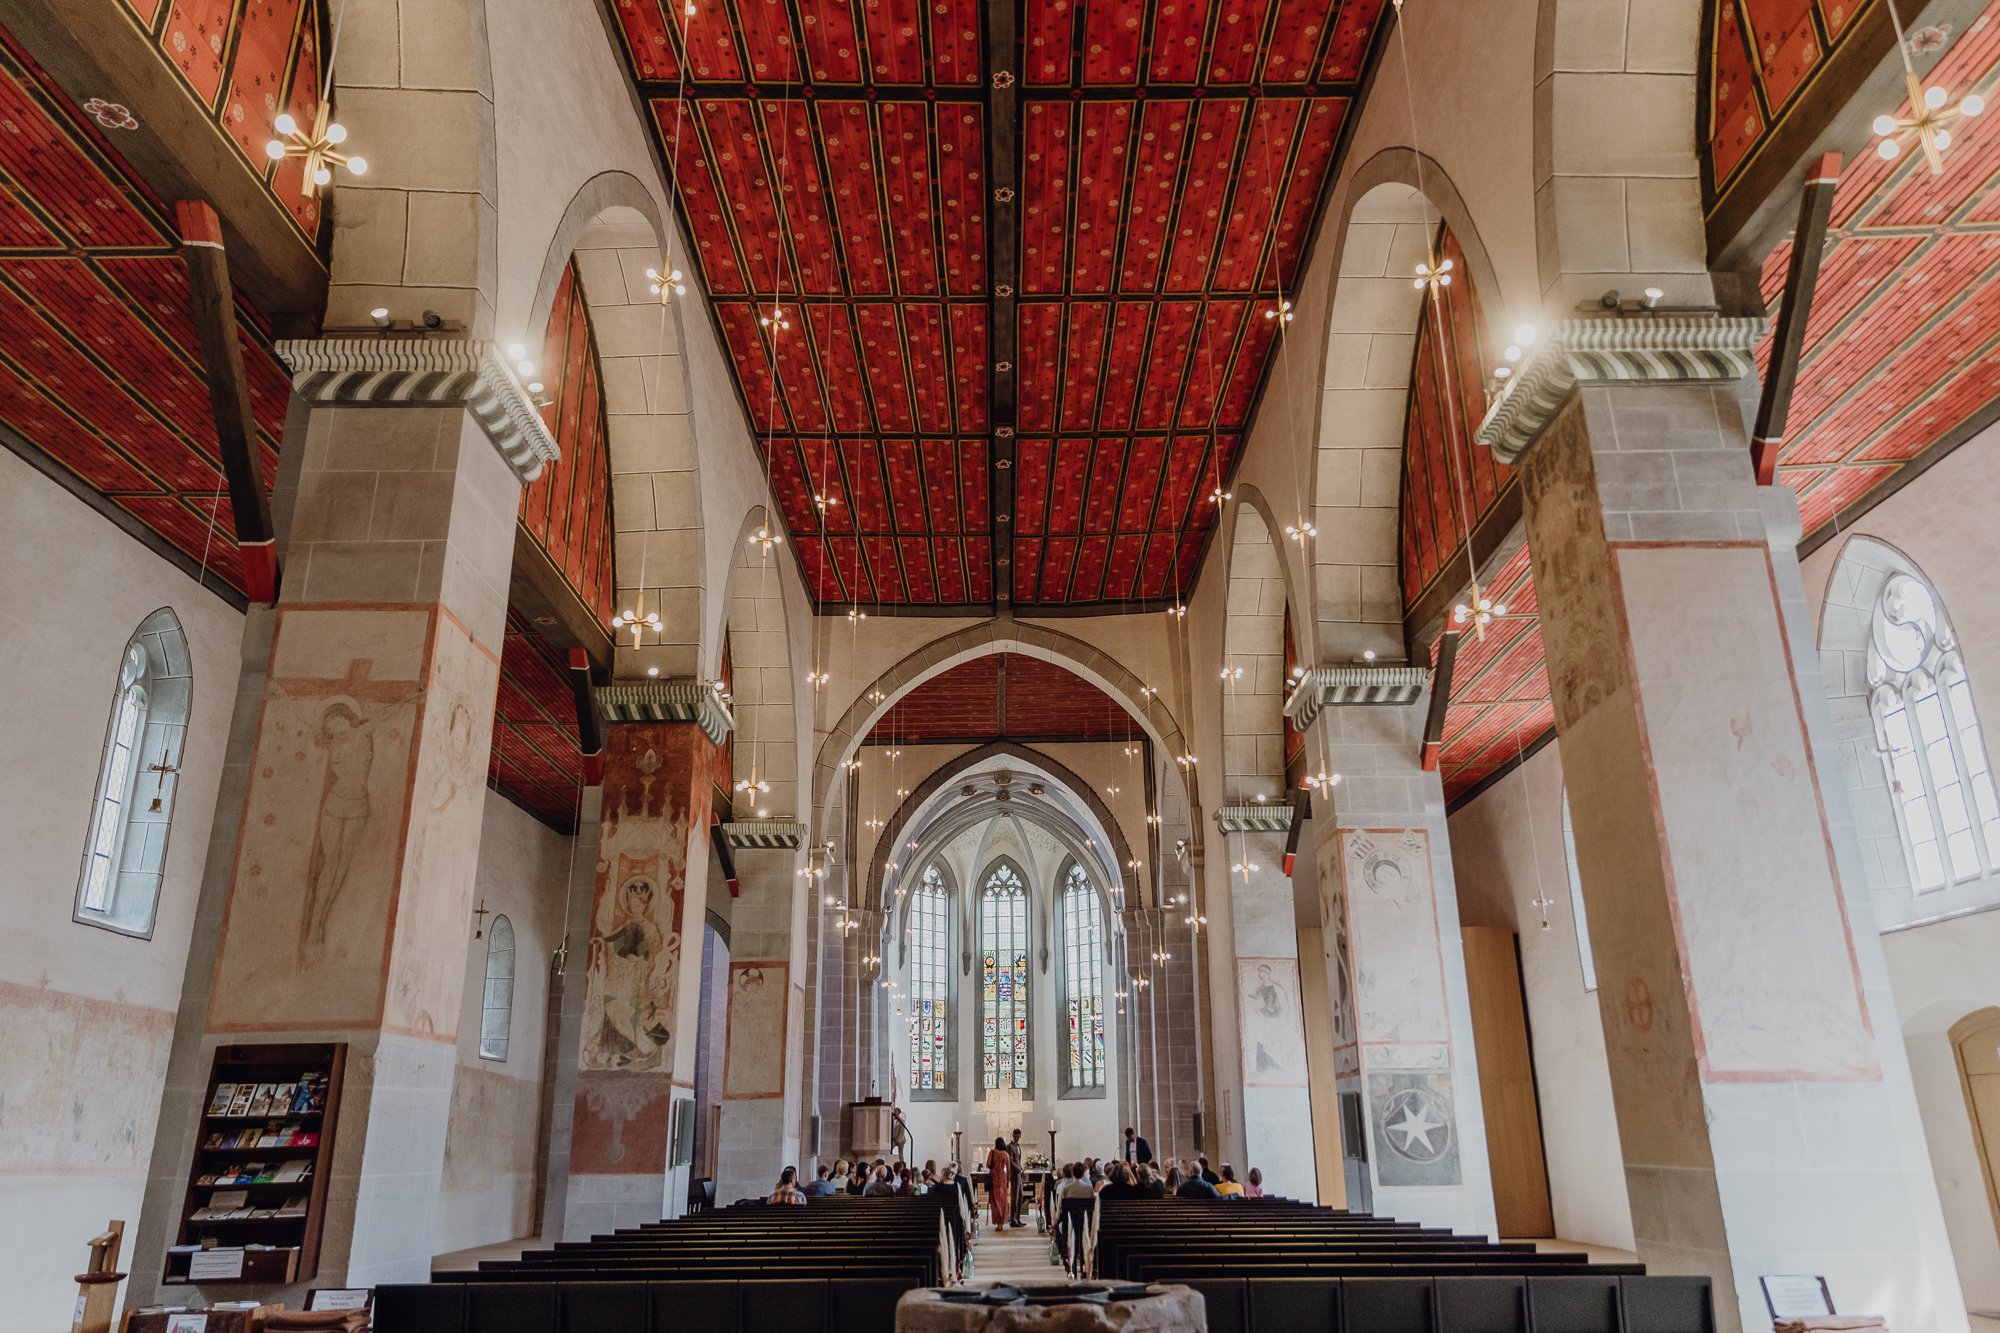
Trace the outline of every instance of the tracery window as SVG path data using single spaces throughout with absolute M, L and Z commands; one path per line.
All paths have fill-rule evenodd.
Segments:
M 1102 1089 L 1105 1085 L 1105 1049 L 1102 972 L 1105 934 L 1102 902 L 1081 865 L 1072 862 L 1067 874 L 1061 900 L 1067 1087 L 1071 1089 Z
M 1571 812 L 1565 788 L 1562 794 L 1562 837 L 1567 879 L 1572 909 L 1572 921 L 1576 938 L 1585 992 L 1596 992 L 1597 982 L 1584 901 Z
M 160 893 L 191 697 L 191 672 L 184 635 L 171 609 L 162 608 L 146 618 L 126 643 L 121 655 L 84 844 L 74 915 L 78 922 L 141 936 L 151 933 Z
M 951 946 L 950 902 L 941 871 L 935 864 L 926 867 L 909 903 L 910 957 L 909 979 L 914 1018 L 911 1030 L 909 1085 L 914 1092 L 948 1092 L 951 1086 L 950 1036 Z
M 1870 708 L 1888 776 L 1909 872 L 1918 893 L 1934 891 L 1990 872 L 2000 851 L 2000 809 L 1975 708 L 1956 640 L 1931 588 L 1910 573 L 1890 576 L 1875 604 L 1871 626 L 1869 662 Z
M 508 1058 L 515 973 L 515 933 L 506 915 L 499 915 L 495 919 L 489 935 L 485 973 L 479 1053 L 482 1058 L 504 1062 Z
M 1027 892 L 1019 873 L 1007 862 L 999 862 L 989 872 L 979 900 L 982 995 L 982 1085 L 986 1090 L 1030 1088 L 1029 1028 L 1029 956 Z

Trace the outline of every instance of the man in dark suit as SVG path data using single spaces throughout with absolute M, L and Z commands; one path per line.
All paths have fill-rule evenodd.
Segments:
M 1007 1150 L 1013 1162 L 1012 1210 L 1010 1226 L 1025 1227 L 1026 1223 L 1022 1216 L 1026 1190 L 1023 1175 L 1024 1150 L 1021 1137 L 1022 1131 L 1016 1127 L 1007 1145 Z
M 1150 1143 L 1143 1136 L 1138 1136 L 1132 1127 L 1126 1127 L 1124 1131 L 1124 1140 L 1121 1159 L 1129 1164 L 1152 1164 L 1154 1159 Z

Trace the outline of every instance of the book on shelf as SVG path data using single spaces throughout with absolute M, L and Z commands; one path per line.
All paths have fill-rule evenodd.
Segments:
M 235 1096 L 237 1085 L 229 1082 L 217 1083 L 205 1113 L 212 1117 L 225 1115 Z
M 284 1162 L 269 1178 L 275 1183 L 294 1183 L 306 1180 L 312 1172 L 313 1164 L 310 1159 L 293 1159 Z
M 235 1094 L 230 1103 L 227 1115 L 234 1116 L 247 1115 L 255 1096 L 256 1084 L 244 1083 L 236 1086 Z
M 281 1218 L 304 1217 L 308 1210 L 308 1196 L 302 1194 L 288 1197 L 284 1204 L 277 1210 L 275 1215 Z
M 271 1114 L 278 1115 L 286 1115 L 295 1113 L 298 1084 L 294 1082 L 283 1082 L 275 1085 L 272 1103 Z
M 277 1085 L 268 1082 L 255 1085 L 255 1089 L 247 1114 L 254 1116 L 272 1115 L 273 1103 Z

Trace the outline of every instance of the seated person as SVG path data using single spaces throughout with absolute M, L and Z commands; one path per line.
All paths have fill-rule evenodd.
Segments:
M 1080 1199 L 1090 1199 L 1095 1197 L 1095 1190 L 1088 1178 L 1087 1168 L 1081 1162 L 1064 1167 L 1062 1179 L 1058 1183 L 1054 1193 L 1057 1200 Z
M 1226 1198 L 1242 1198 L 1245 1189 L 1236 1179 L 1233 1167 L 1225 1162 L 1220 1169 L 1220 1181 L 1214 1187 L 1219 1195 Z
M 866 1197 L 889 1197 L 898 1194 L 897 1186 L 886 1165 L 879 1165 L 874 1168 L 868 1181 L 861 1193 Z
M 1151 1164 L 1141 1163 L 1134 1168 L 1134 1185 L 1145 1197 L 1157 1199 L 1164 1198 L 1167 1192 L 1162 1181 L 1155 1173 Z
M 803 1193 L 808 1197 L 825 1197 L 834 1195 L 838 1192 L 830 1169 L 823 1165 L 816 1168 L 816 1179 L 804 1187 Z
M 1189 1160 L 1182 1163 L 1182 1178 L 1174 1192 L 1175 1197 L 1185 1199 L 1220 1199 L 1215 1186 L 1206 1180 L 1201 1173 L 1198 1161 Z
M 1201 1178 L 1212 1186 L 1220 1183 L 1221 1177 L 1211 1167 L 1209 1160 L 1206 1156 L 1200 1156 L 1195 1159 L 1195 1164 Z
M 1110 1163 L 1107 1182 L 1099 1192 L 1099 1197 L 1110 1200 L 1146 1198 L 1155 1197 L 1150 1190 L 1136 1183 L 1131 1172 L 1123 1162 Z
M 802 1206 L 806 1204 L 806 1196 L 797 1183 L 797 1167 L 788 1165 L 783 1171 L 779 1181 L 768 1201 L 773 1204 L 790 1204 Z

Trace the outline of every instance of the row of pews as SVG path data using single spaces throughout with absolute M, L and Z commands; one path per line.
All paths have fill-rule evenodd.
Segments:
M 889 1333 L 897 1301 L 906 1290 L 948 1282 L 959 1263 L 956 1196 L 932 1195 L 913 1198 L 815 1198 L 805 1207 L 750 1202 L 525 1253 L 517 1260 L 485 1261 L 474 1270 L 437 1272 L 427 1284 L 385 1285 L 376 1289 L 375 1333 L 749 1333 L 770 1328 L 792 1333 Z
M 1502 1242 L 1278 1199 L 1217 1201 L 1169 1200 L 1100 1200 L 1096 1222 L 1094 1276 L 1125 1281 L 1187 1284 L 1205 1296 L 1210 1333 L 1714 1333 L 1709 1278 L 1649 1275 L 1641 1264 L 1590 1263 L 1575 1254 L 1539 1253 L 1530 1242 Z

